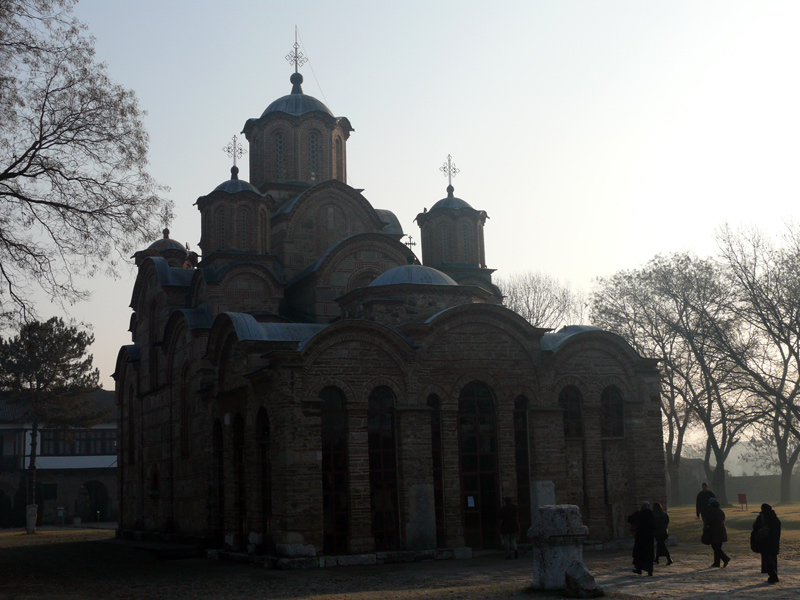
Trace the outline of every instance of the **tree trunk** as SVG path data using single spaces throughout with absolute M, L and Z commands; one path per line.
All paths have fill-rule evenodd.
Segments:
M 668 471 L 670 479 L 670 506 L 676 506 L 681 504 L 681 485 L 679 465 L 673 460 L 671 465 L 668 467 Z
M 712 484 L 711 488 L 714 492 L 721 506 L 727 506 L 728 502 L 726 488 L 726 483 L 724 463 L 717 463 L 713 472 Z
M 30 503 L 27 508 L 26 513 L 26 534 L 36 534 L 36 524 L 38 513 L 36 502 L 36 465 L 37 451 L 38 429 L 38 422 L 33 421 L 31 431 L 31 449 L 29 469 L 30 473 L 29 481 L 30 487 Z
M 783 464 L 781 469 L 780 492 L 780 504 L 787 504 L 791 502 L 791 490 L 792 466 L 784 467 Z

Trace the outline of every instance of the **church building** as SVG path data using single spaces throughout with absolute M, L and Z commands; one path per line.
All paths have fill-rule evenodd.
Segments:
M 451 183 L 446 196 L 418 215 L 422 261 L 404 244 L 402 227 L 392 211 L 376 207 L 347 182 L 347 141 L 354 130 L 347 117 L 336 117 L 324 103 L 304 93 L 296 60 L 291 92 L 269 104 L 259 117 L 246 120 L 243 132 L 249 144 L 249 182 L 239 179 L 235 159 L 230 178 L 196 201 L 202 220 L 198 256 L 167 235 L 134 256 L 138 271 L 132 295 L 131 344 L 120 349 L 114 374 L 118 407 L 119 523 L 121 535 L 160 535 L 166 539 L 192 539 L 208 547 L 342 565 L 353 555 L 374 555 L 379 562 L 396 551 L 429 551 L 459 555 L 500 546 L 498 515 L 504 496 L 519 506 L 523 540 L 533 514 L 541 504 L 578 504 L 592 540 L 628 537 L 626 518 L 644 500 L 665 501 L 664 465 L 657 363 L 639 355 L 618 335 L 587 326 L 570 326 L 555 332 L 533 326 L 505 306 L 486 263 L 483 230 L 488 214 L 456 196 Z

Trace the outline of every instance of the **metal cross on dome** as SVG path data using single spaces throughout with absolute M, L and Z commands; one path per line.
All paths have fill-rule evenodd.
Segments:
M 236 167 L 236 159 L 241 158 L 246 151 L 242 145 L 238 144 L 237 137 L 238 136 L 234 135 L 231 142 L 223 148 L 223 151 L 226 152 L 229 157 L 233 158 L 233 163 Z
M 443 172 L 444 175 L 448 176 L 448 180 L 449 186 L 452 186 L 452 178 L 456 176 L 460 171 L 451 161 L 451 155 L 447 155 L 447 161 L 439 170 Z
M 287 61 L 294 64 L 295 68 L 295 72 L 298 72 L 298 68 L 306 63 L 308 60 L 299 50 L 297 27 L 295 27 L 295 42 L 293 46 L 293 51 L 291 52 L 285 57 Z

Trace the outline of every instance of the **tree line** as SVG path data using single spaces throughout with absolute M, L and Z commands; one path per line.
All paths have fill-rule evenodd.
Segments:
M 763 467 L 777 468 L 781 474 L 780 501 L 789 503 L 791 476 L 800 454 L 800 246 L 800 228 L 791 224 L 776 238 L 754 228 L 721 228 L 715 236 L 717 249 L 713 255 L 703 259 L 687 252 L 656 256 L 641 267 L 598 278 L 588 298 L 555 280 L 560 292 L 551 296 L 552 306 L 561 306 L 565 290 L 570 291 L 574 305 L 569 310 L 520 312 L 535 325 L 554 328 L 573 323 L 568 317 L 588 311 L 590 323 L 624 337 L 642 355 L 660 359 L 666 462 L 671 484 L 671 501 L 678 504 L 681 492 L 679 470 L 689 431 L 702 430 L 705 441 L 703 457 L 707 477 L 721 502 L 726 503 L 725 463 L 737 442 L 747 440 L 751 449 L 748 458 Z M 520 295 L 525 295 L 516 278 L 498 282 L 510 308 L 517 310 Z M 540 287 L 536 294 L 546 295 Z

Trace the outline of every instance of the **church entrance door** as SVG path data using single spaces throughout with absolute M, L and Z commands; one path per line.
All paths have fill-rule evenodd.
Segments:
M 497 546 L 499 539 L 498 520 L 500 491 L 497 452 L 496 414 L 493 393 L 485 383 L 475 381 L 468 384 L 462 389 L 459 399 L 459 450 L 461 481 L 461 503 L 463 518 L 465 544 L 474 549 L 485 549 Z

